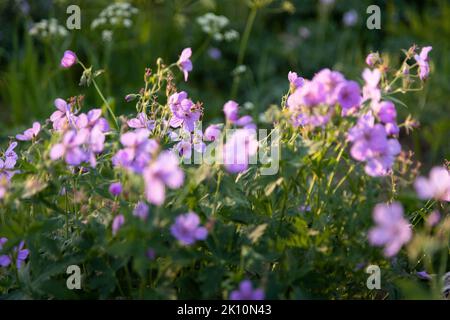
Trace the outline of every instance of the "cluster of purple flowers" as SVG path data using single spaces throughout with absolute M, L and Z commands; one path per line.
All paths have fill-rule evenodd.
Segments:
M 14 150 L 17 146 L 17 142 L 12 142 L 4 153 L 2 158 L 0 158 L 0 199 L 4 198 L 5 195 L 10 183 L 11 178 L 19 171 L 14 170 L 18 157 Z
M 120 167 L 131 171 L 135 173 L 142 173 L 152 158 L 153 154 L 159 149 L 159 145 L 156 140 L 149 138 L 150 131 L 146 129 L 142 128 L 127 132 L 121 135 L 120 140 L 123 147 L 112 157 L 112 162 L 115 167 Z
M 390 172 L 395 161 L 396 156 L 401 152 L 401 146 L 397 139 L 389 137 L 388 133 L 383 125 L 379 123 L 375 123 L 375 119 L 371 112 L 359 117 L 357 124 L 349 130 L 347 138 L 353 144 L 350 151 L 351 155 L 355 160 L 365 162 L 365 172 L 371 176 L 382 176 L 386 175 Z
M 200 226 L 200 219 L 198 215 L 194 212 L 188 212 L 188 213 L 180 215 L 176 218 L 175 222 L 170 229 L 172 234 L 181 244 L 186 245 L 190 245 L 194 244 L 197 240 L 204 240 L 207 238 L 208 232 L 205 227 Z
M 62 138 L 60 142 L 54 145 L 50 151 L 50 157 L 53 161 L 64 157 L 65 162 L 71 166 L 77 166 L 84 162 L 89 162 L 92 167 L 95 167 L 97 162 L 96 155 L 100 154 L 104 149 L 105 135 L 109 130 L 109 125 L 106 119 L 101 116 L 101 109 L 92 109 L 87 114 L 83 113 L 77 115 L 72 110 L 71 105 L 67 103 L 63 100 L 59 98 L 55 100 L 55 106 L 59 109 L 51 115 L 50 120 L 52 121 L 54 130 L 61 133 Z
M 172 115 L 169 124 L 171 127 L 176 128 L 183 127 L 186 131 L 190 132 L 194 131 L 196 122 L 200 119 L 202 112 L 201 107 L 198 105 L 193 103 L 191 99 L 188 98 L 188 94 L 183 91 L 181 92 L 177 92 L 173 94 L 169 97 L 168 102 Z
M 25 245 L 24 241 L 21 241 L 18 247 L 14 247 L 13 250 L 13 255 L 1 254 L 0 255 L 0 266 L 3 267 L 8 267 L 11 263 L 13 260 L 15 256 L 16 259 L 16 265 L 17 269 L 20 269 L 27 258 L 29 254 L 29 250 L 28 249 L 24 249 L 24 245 Z M 3 247 L 8 240 L 7 238 L 3 237 L 1 238 L 0 239 L 0 254 L 3 249 Z
M 336 105 L 340 105 L 342 109 L 342 115 L 345 116 L 355 113 L 361 106 L 362 99 L 360 86 L 356 82 L 348 80 L 339 72 L 328 69 L 324 69 L 319 72 L 310 80 L 305 80 L 298 77 L 296 73 L 290 72 L 288 78 L 291 85 L 291 93 L 287 100 L 287 107 L 291 114 L 291 119 L 294 126 L 310 126 L 314 127 L 326 125 L 331 118 L 331 116 L 335 113 Z

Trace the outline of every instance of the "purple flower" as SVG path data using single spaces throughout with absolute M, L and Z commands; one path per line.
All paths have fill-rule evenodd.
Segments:
M 233 123 L 238 120 L 239 116 L 239 107 L 238 103 L 232 100 L 229 100 L 229 101 L 225 103 L 223 107 L 223 111 L 225 115 L 226 120 L 231 123 Z
M 145 202 L 141 201 L 139 201 L 133 211 L 133 215 L 141 219 L 142 220 L 146 220 L 148 216 L 149 212 L 149 207 Z
M 180 167 L 179 169 L 179 159 L 172 151 L 163 151 L 156 160 L 149 164 L 145 169 L 143 173 L 145 185 L 145 192 L 147 200 L 151 203 L 157 205 L 163 204 L 165 197 L 165 188 L 166 186 L 172 189 L 176 189 L 182 186 L 184 179 L 184 173 Z
M 423 271 L 417 272 L 416 271 L 416 275 L 419 276 L 417 277 L 423 280 L 428 280 L 428 281 L 432 279 L 431 275 L 429 275 L 424 269 Z
M 170 96 L 168 101 L 172 114 L 172 116 L 169 122 L 171 127 L 176 128 L 183 126 L 186 130 L 190 132 L 194 131 L 196 122 L 200 119 L 201 114 L 201 110 L 189 99 L 186 92 L 183 91 L 179 93 L 175 93 Z
M 207 238 L 208 232 L 205 227 L 200 226 L 200 219 L 198 215 L 194 212 L 189 212 L 183 215 L 179 215 L 176 219 L 175 222 L 171 227 L 171 234 L 179 241 L 184 245 L 190 245 L 194 244 L 198 240 L 204 240 Z
M 29 250 L 27 249 L 23 249 L 24 245 L 25 245 L 24 241 L 21 241 L 18 247 L 14 247 L 13 251 L 16 255 L 16 265 L 17 269 L 20 269 L 27 258 L 29 254 Z M 9 255 L 0 255 L 0 266 L 3 267 L 8 267 L 11 263 L 13 258 Z M 3 246 L 8 240 L 9 239 L 3 237 L 4 238 L 0 238 L 0 252 L 3 248 Z
M 150 131 L 154 130 L 155 125 L 155 121 L 150 119 L 148 119 L 147 115 L 144 113 L 138 113 L 136 118 L 133 118 L 127 121 L 128 126 L 135 129 L 144 128 Z
M 122 184 L 119 182 L 114 182 L 116 183 L 112 183 L 109 187 L 109 192 L 114 196 L 119 196 L 122 192 Z
M 419 68 L 419 76 L 421 80 L 425 80 L 428 76 L 430 71 L 429 64 L 429 60 L 428 55 L 432 48 L 431 46 L 426 46 L 428 47 L 423 47 L 419 55 L 415 55 L 414 57 L 418 64 Z
M 184 80 L 187 81 L 188 77 L 188 73 L 192 71 L 193 67 L 192 63 L 190 59 L 192 52 L 191 48 L 185 48 L 182 52 L 180 57 L 177 63 L 181 71 L 183 72 L 184 76 Z
M 287 103 L 288 107 L 292 110 L 298 108 L 299 106 L 314 107 L 320 104 L 325 103 L 327 98 L 326 94 L 325 87 L 321 82 L 317 81 L 308 81 L 306 80 L 303 85 L 303 86 L 294 91 L 288 98 Z
M 112 160 L 114 166 L 122 167 L 130 170 L 136 173 L 142 173 L 145 167 L 149 162 L 156 151 L 159 147 L 158 143 L 154 140 L 148 138 L 150 132 L 146 129 L 138 129 L 134 131 L 122 134 L 120 140 L 124 148 L 119 150 L 113 157 Z
M 290 83 L 290 85 L 293 91 L 294 90 L 302 86 L 304 82 L 304 80 L 303 78 L 298 76 L 296 72 L 291 72 L 291 70 L 288 74 L 288 79 Z
M 14 250 L 17 254 L 17 258 L 16 263 L 17 269 L 20 269 L 22 265 L 27 258 L 29 254 L 29 250 L 27 249 L 23 249 L 25 243 L 23 242 L 25 241 L 21 241 L 18 248 L 16 247 L 15 246 Z
M 215 60 L 219 60 L 221 58 L 222 54 L 220 50 L 217 48 L 213 47 L 208 49 L 208 54 L 211 59 Z
M 67 128 L 69 124 L 73 125 L 74 117 L 74 115 L 71 110 L 71 105 L 67 103 L 67 102 L 60 98 L 56 98 L 58 99 L 55 99 L 54 104 L 57 109 L 50 117 L 50 119 L 53 124 L 53 129 L 57 131 L 63 131 Z
M 376 103 L 376 102 L 380 101 L 381 97 L 381 92 L 379 88 L 378 89 L 378 85 L 381 79 L 381 72 L 377 69 L 371 70 L 367 68 L 363 71 L 362 76 L 365 82 L 365 84 L 363 88 L 363 101 L 370 100 L 371 100 Z
M 101 109 L 91 109 L 87 114 L 81 113 L 75 120 L 75 124 L 76 128 L 81 129 L 85 128 L 90 129 L 94 129 L 92 128 L 97 127 L 99 128 L 101 132 L 107 132 L 110 130 L 109 125 L 106 119 L 100 116 L 102 112 Z
M 344 25 L 349 27 L 353 26 L 357 23 L 358 19 L 358 14 L 355 9 L 348 11 L 344 14 L 343 19 L 343 21 Z
M 378 53 L 369 53 L 366 58 L 365 61 L 366 63 L 369 67 L 373 67 L 377 61 L 378 61 L 379 57 Z
M 261 289 L 254 289 L 250 280 L 245 280 L 240 283 L 239 288 L 239 289 L 231 292 L 230 296 L 230 300 L 264 300 L 264 291 Z
M 207 127 L 204 133 L 205 140 L 208 141 L 216 141 L 221 134 L 221 131 L 218 125 L 211 125 Z
M 179 141 L 174 147 L 174 149 L 180 157 L 187 159 L 190 159 L 192 155 L 192 144 L 189 142 L 191 141 L 183 140 Z
M 68 50 L 66 50 L 61 60 L 61 64 L 60 62 L 61 67 L 65 68 L 69 68 L 77 62 L 77 58 L 76 54 L 72 51 Z
M 5 179 L 8 183 L 14 175 L 18 172 L 17 170 L 13 170 L 17 161 L 18 157 L 16 153 L 15 154 L 14 149 L 17 145 L 17 142 L 12 142 L 7 149 L 4 154 L 4 160 L 0 158 L 0 179 Z M 6 190 L 6 183 L 2 183 L 3 186 Z
M 421 199 L 431 199 L 433 198 L 440 201 L 445 201 L 450 202 L 450 175 L 448 170 L 444 167 L 437 166 L 433 168 L 430 172 L 428 179 L 422 176 L 417 178 L 414 185 L 418 196 Z
M 369 242 L 375 246 L 384 246 L 384 255 L 387 257 L 391 257 L 397 254 L 401 247 L 411 239 L 412 235 L 411 226 L 407 220 L 403 216 L 403 209 L 400 203 L 395 202 L 391 204 L 377 204 L 372 215 L 377 225 L 369 231 Z
M 229 173 L 237 173 L 242 172 L 248 169 L 249 162 L 251 157 L 255 155 L 258 149 L 258 142 L 256 139 L 256 134 L 255 130 L 243 129 L 237 129 L 228 139 L 224 147 L 223 152 L 223 158 L 225 167 Z
M 11 261 L 11 260 L 10 256 L 6 255 L 0 255 L 0 266 L 3 267 L 7 267 L 10 265 Z M 4 244 L 9 240 L 3 236 L 1 239 L 0 237 L 0 253 L 3 249 Z
M 359 85 L 354 81 L 345 81 L 340 84 L 337 89 L 337 100 L 342 107 L 343 115 L 347 115 L 352 110 L 356 110 L 360 107 L 361 101 L 361 91 Z
M 371 113 L 361 116 L 357 124 L 349 130 L 348 136 L 348 140 L 353 142 L 350 153 L 353 158 L 358 161 L 366 161 L 365 172 L 371 176 L 382 176 L 388 174 L 395 160 L 395 157 L 400 153 L 401 149 L 399 142 L 395 139 L 388 139 L 386 130 L 384 126 L 380 124 L 374 124 L 374 118 Z
M 397 115 L 395 105 L 390 101 L 384 101 L 376 105 L 375 111 L 377 115 L 381 121 L 382 122 L 386 124 L 389 123 L 396 123 L 396 119 Z
M 34 122 L 32 128 L 25 130 L 23 134 L 20 134 L 16 135 L 16 139 L 22 141 L 29 141 L 35 139 L 35 138 L 38 134 L 40 132 L 41 126 L 39 122 Z
M 76 166 L 78 165 L 87 159 L 86 153 L 84 151 L 81 147 L 87 140 L 89 133 L 88 129 L 83 129 L 79 131 L 72 130 L 65 133 L 63 137 L 62 142 L 55 145 L 51 148 L 50 153 L 50 157 L 53 161 L 64 157 L 66 163 L 71 166 Z
M 344 76 L 338 71 L 333 71 L 329 69 L 325 68 L 320 71 L 313 77 L 312 81 L 316 82 L 321 84 L 322 88 L 320 94 L 324 95 L 324 99 L 327 104 L 331 106 L 337 103 L 337 95 L 340 85 L 346 81 Z
M 436 210 L 435 210 L 428 216 L 426 220 L 426 224 L 430 227 L 432 227 L 438 224 L 441 218 L 441 217 L 440 213 Z
M 152 261 L 155 260 L 156 256 L 156 252 L 153 248 L 149 248 L 146 253 L 147 258 Z
M 113 220 L 112 225 L 112 234 L 115 235 L 116 235 L 119 230 L 125 222 L 125 218 L 122 214 L 118 214 Z

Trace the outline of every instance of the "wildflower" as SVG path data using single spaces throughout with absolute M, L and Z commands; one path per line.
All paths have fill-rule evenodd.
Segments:
M 264 291 L 261 289 L 253 289 L 253 286 L 250 280 L 245 280 L 240 283 L 239 288 L 238 290 L 235 290 L 231 292 L 230 296 L 230 300 L 264 300 Z
M 303 78 L 298 76 L 296 72 L 291 72 L 291 70 L 288 74 L 288 79 L 290 83 L 290 85 L 293 91 L 294 90 L 302 86 L 304 82 L 304 80 Z
M 188 73 L 192 71 L 193 67 L 192 63 L 190 59 L 192 52 L 191 48 L 185 48 L 182 52 L 178 61 L 177 64 L 184 75 L 184 80 L 187 81 L 188 77 Z
M 379 58 L 379 57 L 378 53 L 369 53 L 366 58 L 365 60 L 366 64 L 370 67 L 372 67 L 378 62 Z
M 41 126 L 39 122 L 34 122 L 32 128 L 30 128 L 24 131 L 23 134 L 20 134 L 16 135 L 16 139 L 22 141 L 29 141 L 35 139 L 35 138 L 38 134 L 40 132 Z
M 122 214 L 118 214 L 113 220 L 112 225 L 112 234 L 114 235 L 118 234 L 117 233 L 125 222 L 125 218 Z
M 441 201 L 445 201 L 450 202 L 450 176 L 449 172 L 447 168 L 438 166 L 431 169 L 428 179 L 424 177 L 418 177 L 416 180 L 414 185 L 418 196 L 421 199 L 435 199 Z
M 29 250 L 27 249 L 23 249 L 24 245 L 24 241 L 21 241 L 18 247 L 14 247 L 13 251 L 17 254 L 16 261 L 16 266 L 19 270 L 22 266 L 22 265 L 27 258 L 29 254 Z M 9 255 L 0 255 L 0 266 L 3 267 L 8 267 L 11 263 L 13 258 Z M 3 245 L 9 240 L 3 236 L 1 239 L 0 237 L 0 252 L 3 248 Z
M 63 137 L 62 142 L 55 145 L 51 148 L 50 153 L 50 157 L 53 161 L 64 157 L 67 164 L 72 166 L 76 166 L 86 160 L 86 154 L 81 147 L 86 141 L 89 135 L 89 131 L 85 129 L 78 131 L 72 130 L 65 133 Z
M 71 110 L 71 105 L 67 103 L 67 102 L 60 98 L 56 98 L 58 99 L 55 99 L 54 104 L 57 109 L 50 117 L 50 119 L 53 124 L 53 129 L 57 131 L 63 131 L 67 128 L 69 124 L 73 125 L 74 117 L 74 115 Z
M 423 271 L 417 272 L 416 271 L 416 275 L 419 276 L 417 277 L 423 280 L 431 280 L 432 278 L 430 274 L 428 274 L 424 269 Z
M 23 242 L 25 241 L 21 241 L 19 245 L 19 247 L 15 247 L 14 250 L 17 254 L 16 265 L 18 270 L 19 269 L 20 269 L 22 265 L 27 258 L 29 254 L 29 250 L 27 249 L 23 249 L 25 243 Z
M 233 173 L 237 173 L 242 172 L 248 169 L 250 158 L 256 154 L 258 147 L 258 142 L 255 137 L 257 133 L 253 130 L 245 129 L 237 129 L 231 136 L 227 141 L 224 147 L 223 154 L 224 165 L 228 172 Z
M 294 93 L 289 96 L 287 101 L 287 105 L 291 108 L 295 108 L 297 106 L 302 106 L 313 107 L 326 102 L 326 93 L 324 85 L 321 82 L 312 80 L 314 81 L 305 81 L 303 86 L 294 91 Z
M 73 51 L 67 50 L 64 53 L 63 57 L 61 60 L 61 67 L 65 68 L 69 68 L 77 62 L 77 58 L 76 54 Z
M 9 266 L 11 262 L 11 258 L 7 255 L 0 255 L 0 265 L 1 267 L 5 267 Z M 2 251 L 3 247 L 3 246 L 8 240 L 7 238 L 3 237 L 1 238 L 0 239 L 0 252 Z
M 337 89 L 337 100 L 343 109 L 342 111 L 343 115 L 347 115 L 354 110 L 359 108 L 361 103 L 361 91 L 359 85 L 354 81 L 345 81 L 340 84 Z
M 18 158 L 17 154 L 14 152 L 14 148 L 17 146 L 17 142 L 12 142 L 7 149 L 4 154 L 4 160 L 0 158 L 0 179 L 4 178 L 9 182 L 11 179 L 17 172 L 16 170 L 13 170 L 15 166 L 16 162 Z
M 435 210 L 428 216 L 426 220 L 426 224 L 430 227 L 432 227 L 438 224 L 441 218 L 441 217 L 440 213 L 436 210 Z
M 155 125 L 155 121 L 148 118 L 146 114 L 142 112 L 137 114 L 136 118 L 133 118 L 127 121 L 128 126 L 135 129 L 144 128 L 150 131 L 154 130 Z
M 369 99 L 376 103 L 376 102 L 380 101 L 381 97 L 381 92 L 378 86 L 381 79 L 381 72 L 377 69 L 371 70 L 367 68 L 363 71 L 362 76 L 365 82 L 365 84 L 363 88 L 363 101 L 369 100 Z
M 429 64 L 429 60 L 428 55 L 432 48 L 431 46 L 423 47 L 419 55 L 415 55 L 414 57 L 418 64 L 419 68 L 419 76 L 421 80 L 425 80 L 428 76 L 430 71 Z
M 369 242 L 375 246 L 384 246 L 384 255 L 387 257 L 391 257 L 397 254 L 401 247 L 411 239 L 412 235 L 411 226 L 407 220 L 403 216 L 403 208 L 401 204 L 397 202 L 390 204 L 377 204 L 373 212 L 373 218 L 377 225 L 369 231 Z
M 184 173 L 180 167 L 179 169 L 179 161 L 177 156 L 172 151 L 163 151 L 156 160 L 151 163 L 144 169 L 143 174 L 145 185 L 145 192 L 147 200 L 151 203 L 157 205 L 163 204 L 165 197 L 165 190 L 166 186 L 172 189 L 177 189 L 184 183 Z
M 220 59 L 222 55 L 221 51 L 217 48 L 216 47 L 212 47 L 208 49 L 208 54 L 210 58 L 214 60 L 218 60 Z
M 358 21 L 358 14 L 355 9 L 348 11 L 344 14 L 343 18 L 343 22 L 345 26 L 350 27 L 356 25 L 356 24 Z
M 102 132 L 106 132 L 110 130 L 109 125 L 106 119 L 100 116 L 102 112 L 101 109 L 91 109 L 87 114 L 81 113 L 75 120 L 75 124 L 76 128 L 81 129 L 83 128 L 92 129 L 97 126 L 98 126 L 101 131 Z
M 114 196 L 119 196 L 122 192 L 122 184 L 119 182 L 114 182 L 116 183 L 112 183 L 109 187 L 109 192 Z
M 150 132 L 146 129 L 138 129 L 134 131 L 122 134 L 120 140 L 124 148 L 119 150 L 112 158 L 113 165 L 125 168 L 137 173 L 141 173 L 152 158 L 152 154 L 155 153 L 159 146 L 155 140 L 148 138 Z
M 200 226 L 200 219 L 198 215 L 194 212 L 189 212 L 183 215 L 179 215 L 176 219 L 175 222 L 171 227 L 171 234 L 179 241 L 184 245 L 190 245 L 194 244 L 198 240 L 204 240 L 207 238 L 208 232 L 205 227 Z
M 386 124 L 389 123 L 395 123 L 396 121 L 396 117 L 397 115 L 395 105 L 390 101 L 384 101 L 376 105 L 377 106 L 375 109 L 377 115 L 381 121 L 382 122 Z
M 232 100 L 229 100 L 229 101 L 225 103 L 223 107 L 223 111 L 225 115 L 226 120 L 231 123 L 233 123 L 238 120 L 239 114 L 239 107 L 238 103 Z
M 169 106 L 172 112 L 172 116 L 169 122 L 171 127 L 176 128 L 183 126 L 186 130 L 190 132 L 194 131 L 195 124 L 200 118 L 201 112 L 188 97 L 186 92 L 182 91 L 183 92 L 172 94 L 169 98 Z
M 148 217 L 149 211 L 149 207 L 145 202 L 141 201 L 139 201 L 133 211 L 133 215 L 143 220 L 144 220 Z
M 313 78 L 312 81 L 315 82 L 320 83 L 321 87 L 316 88 L 318 89 L 317 94 L 322 97 L 319 97 L 323 100 L 318 102 L 320 103 L 325 102 L 329 105 L 334 105 L 338 102 L 337 97 L 338 90 L 340 89 L 340 85 L 346 81 L 344 76 L 340 72 L 331 70 L 327 68 L 320 70 Z
M 219 136 L 221 135 L 221 131 L 218 125 L 211 125 L 207 127 L 204 133 L 205 140 L 208 141 L 216 141 Z

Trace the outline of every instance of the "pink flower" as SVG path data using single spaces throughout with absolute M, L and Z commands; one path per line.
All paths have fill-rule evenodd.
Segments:
M 238 103 L 232 100 L 229 100 L 229 101 L 225 103 L 223 107 L 223 111 L 225 115 L 226 120 L 230 122 L 231 123 L 233 123 L 238 120 L 239 116 L 239 107 Z
M 418 196 L 421 199 L 431 199 L 433 198 L 440 201 L 445 201 L 450 202 L 450 176 L 449 172 L 446 168 L 442 167 L 434 167 L 430 172 L 428 179 L 424 177 L 418 177 L 416 180 L 414 185 Z
M 22 141 L 29 141 L 34 139 L 38 134 L 40 132 L 41 126 L 39 122 L 34 122 L 32 128 L 25 130 L 23 134 L 20 134 L 16 135 L 16 139 Z
M 293 91 L 294 90 L 302 86 L 304 82 L 304 80 L 303 78 L 298 76 L 296 72 L 291 72 L 291 70 L 288 74 L 288 79 L 290 83 L 290 85 Z
M 54 104 L 57 109 L 50 117 L 50 120 L 53 124 L 53 129 L 57 131 L 62 131 L 66 130 L 69 124 L 74 126 L 74 121 L 75 117 L 71 110 L 71 105 L 61 98 L 56 98 Z
M 125 222 L 125 218 L 122 214 L 118 214 L 113 220 L 112 225 L 112 234 L 114 235 L 118 234 L 117 233 Z
M 414 57 L 418 64 L 419 68 L 419 76 L 421 80 L 425 80 L 428 76 L 430 71 L 429 64 L 429 60 L 428 55 L 432 48 L 431 46 L 423 47 L 419 55 L 415 55 Z
M 221 131 L 218 125 L 209 125 L 211 126 L 207 127 L 204 133 L 205 140 L 208 141 L 215 141 L 221 135 Z
M 119 196 L 122 192 L 122 184 L 119 182 L 114 182 L 116 183 L 112 183 L 109 187 L 109 192 L 114 196 Z
M 68 50 L 66 50 L 61 60 L 61 64 L 60 62 L 61 67 L 65 68 L 69 68 L 77 62 L 77 58 L 76 54 L 72 51 Z
M 377 225 L 369 231 L 369 242 L 375 246 L 384 246 L 384 255 L 387 257 L 391 257 L 397 254 L 403 245 L 410 241 L 412 235 L 411 226 L 403 216 L 403 208 L 400 203 L 396 202 L 389 205 L 387 204 L 377 204 L 373 213 L 373 218 Z
M 165 192 L 166 186 L 172 189 L 176 189 L 182 186 L 184 179 L 184 173 L 179 166 L 179 159 L 172 151 L 163 151 L 156 160 L 150 163 L 144 170 L 143 174 L 145 185 L 145 192 L 147 200 L 151 203 L 159 206 L 163 204 L 165 199 Z
M 190 59 L 192 52 L 191 48 L 185 48 L 182 52 L 179 59 L 177 63 L 184 75 L 184 80 L 187 81 L 188 79 L 188 73 L 192 71 L 193 67 L 192 63 Z

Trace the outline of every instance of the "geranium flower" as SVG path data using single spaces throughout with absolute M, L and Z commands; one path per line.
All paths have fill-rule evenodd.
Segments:
M 431 199 L 433 198 L 440 201 L 445 201 L 450 202 L 450 175 L 448 170 L 444 167 L 435 167 L 431 169 L 428 179 L 424 177 L 418 177 L 416 180 L 414 185 L 418 196 L 421 199 Z
M 35 138 L 38 134 L 40 132 L 41 126 L 39 122 L 34 122 L 32 127 L 24 131 L 23 134 L 20 134 L 16 135 L 16 139 L 22 141 L 29 141 L 35 139 Z
M 190 212 L 180 215 L 176 218 L 175 222 L 170 229 L 173 236 L 184 245 L 190 245 L 194 244 L 198 240 L 204 240 L 207 238 L 208 232 L 205 227 L 200 226 L 200 219 L 198 215 L 194 212 Z
M 192 63 L 190 59 L 192 52 L 191 48 L 185 48 L 182 52 L 178 61 L 177 64 L 184 75 L 184 80 L 187 81 L 188 79 L 188 73 L 192 71 L 193 67 Z
M 254 289 L 252 284 L 250 280 L 245 280 L 240 283 L 239 288 L 238 290 L 235 290 L 231 292 L 230 296 L 230 300 L 264 300 L 264 291 L 261 289 Z

